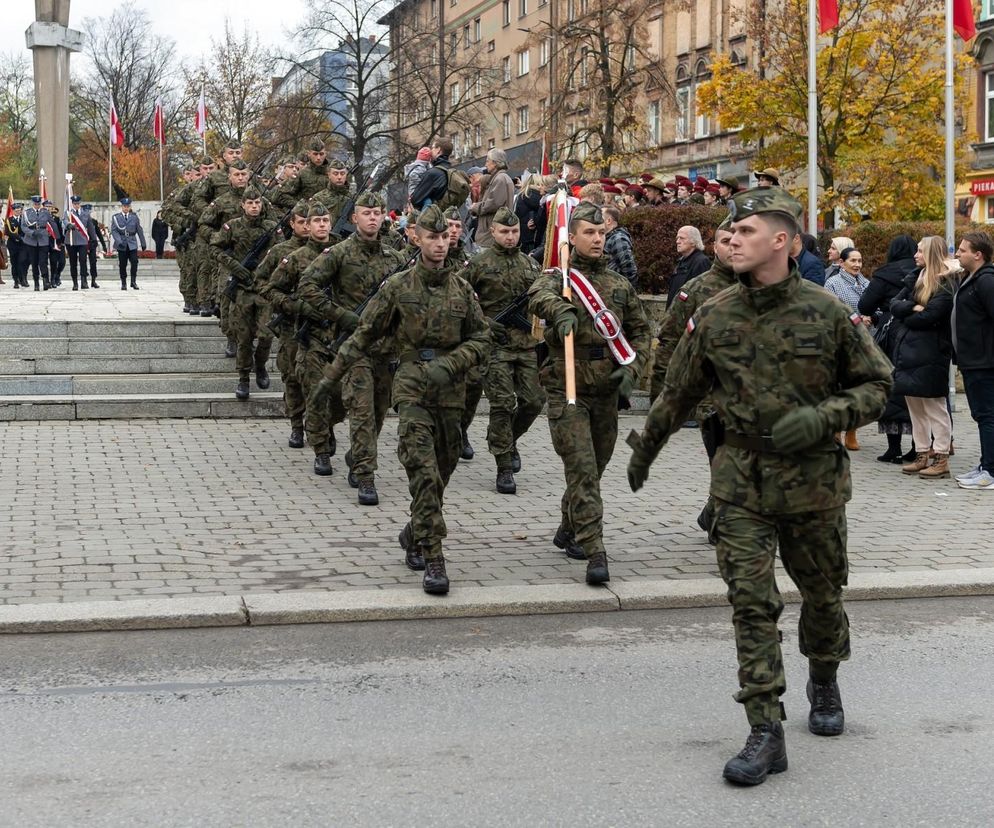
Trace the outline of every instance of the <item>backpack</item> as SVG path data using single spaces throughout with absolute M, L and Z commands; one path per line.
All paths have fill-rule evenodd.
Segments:
M 445 194 L 436 202 L 439 208 L 444 210 L 450 207 L 462 208 L 470 192 L 470 183 L 467 175 L 464 171 L 456 169 L 445 169 L 447 182 Z

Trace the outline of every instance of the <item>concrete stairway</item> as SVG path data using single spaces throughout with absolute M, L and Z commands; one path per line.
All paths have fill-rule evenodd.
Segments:
M 223 357 L 225 342 L 214 319 L 189 318 L 172 321 L 0 321 L 0 420 L 178 418 L 234 418 L 283 416 L 282 390 L 274 360 L 270 359 L 271 387 L 266 393 L 253 386 L 250 399 L 244 403 L 234 398 L 236 379 L 234 360 Z

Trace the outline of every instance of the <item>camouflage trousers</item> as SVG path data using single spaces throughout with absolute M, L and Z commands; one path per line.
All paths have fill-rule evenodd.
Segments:
M 315 454 L 330 453 L 331 449 L 330 443 L 333 424 L 344 421 L 345 412 L 341 396 L 341 386 L 337 385 L 331 394 L 319 399 L 314 392 L 323 378 L 323 373 L 329 362 L 324 349 L 319 347 L 300 348 L 297 353 L 296 361 L 297 375 L 301 384 L 305 401 L 305 425 L 308 442 Z
M 236 335 L 232 327 L 232 302 L 225 293 L 215 294 L 214 301 L 220 308 L 220 327 L 223 334 L 228 338 L 232 338 Z M 227 282 L 228 276 L 226 272 L 221 272 L 222 288 Z
M 211 307 L 214 303 L 214 295 L 213 291 L 214 275 L 217 266 L 206 243 L 198 240 L 191 244 L 190 251 L 195 263 L 196 289 L 196 303 L 200 308 Z
M 298 344 L 293 335 L 292 324 L 286 323 L 281 331 L 276 359 L 277 364 L 284 390 L 283 397 L 288 417 L 293 428 L 303 427 L 305 406 L 305 399 L 302 387 L 297 374 L 296 362 L 298 350 Z
M 849 623 L 843 606 L 842 587 L 847 583 L 848 567 L 846 550 L 847 532 L 845 507 L 790 515 L 761 515 L 718 499 L 715 520 L 718 566 L 728 589 L 728 600 L 732 606 L 741 689 L 734 698 L 744 705 L 750 725 L 781 720 L 782 710 L 779 700 L 786 687 L 777 623 L 784 605 L 773 575 L 778 545 L 784 568 L 802 595 L 799 627 L 799 652 L 808 657 L 812 674 L 830 678 L 839 662 L 850 658 Z
M 553 446 L 563 463 L 566 485 L 561 505 L 563 528 L 572 532 L 588 557 L 605 550 L 603 539 L 603 505 L 600 490 L 600 480 L 612 456 L 618 433 L 618 399 L 616 394 L 605 396 L 579 396 L 575 406 L 567 406 L 562 390 L 549 389 L 548 417 Z
M 495 457 L 498 471 L 511 470 L 512 454 L 516 440 L 529 429 L 540 412 L 545 401 L 545 394 L 539 383 L 537 362 L 534 349 L 521 350 L 494 350 L 483 378 L 483 385 L 490 407 L 489 423 L 487 437 L 489 451 Z
M 442 512 L 444 491 L 460 457 L 462 442 L 460 423 L 462 410 L 458 408 L 427 408 L 412 404 L 400 404 L 399 409 L 398 442 L 398 457 L 407 474 L 412 501 L 410 511 L 414 539 L 417 544 L 425 546 L 425 558 L 442 557 L 442 539 L 446 537 L 447 531 Z
M 271 318 L 271 306 L 261 295 L 253 291 L 240 290 L 229 306 L 229 330 L 237 345 L 236 358 L 236 366 L 240 379 L 247 379 L 253 368 L 258 369 L 265 366 L 272 348 L 272 335 L 266 326 Z M 258 342 L 253 351 L 253 345 L 257 338 Z
M 466 404 L 461 416 L 460 424 L 463 431 L 467 430 L 475 417 L 476 411 L 484 390 L 484 383 L 479 366 L 474 366 L 465 374 L 466 392 Z
M 389 362 L 384 358 L 362 359 L 351 367 L 342 382 L 342 401 L 347 412 L 349 420 L 352 472 L 359 481 L 372 479 L 377 468 L 377 442 L 390 403 L 392 378 L 389 368 Z
M 185 250 L 176 250 L 176 257 L 180 275 L 178 286 L 186 307 L 196 304 L 196 278 L 195 263 L 191 258 L 191 252 L 188 246 Z

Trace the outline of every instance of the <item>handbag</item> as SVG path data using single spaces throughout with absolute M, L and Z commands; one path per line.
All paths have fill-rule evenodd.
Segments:
M 873 334 L 873 340 L 884 353 L 890 355 L 889 346 L 890 332 L 894 317 L 891 314 L 884 323 L 876 328 Z

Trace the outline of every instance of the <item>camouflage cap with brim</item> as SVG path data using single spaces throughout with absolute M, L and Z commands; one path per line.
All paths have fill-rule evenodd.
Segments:
M 257 189 L 250 186 L 245 189 L 242 195 L 242 201 L 261 200 L 262 196 L 261 192 Z
M 199 165 L 202 166 L 209 166 L 215 164 L 214 159 L 208 156 L 205 156 L 200 160 Z
M 732 218 L 730 213 L 723 219 L 716 229 L 720 231 L 732 232 Z
M 294 216 L 306 218 L 309 213 L 309 205 L 307 201 L 301 200 L 296 203 L 293 208 L 292 213 Z
M 447 221 L 457 221 L 461 223 L 462 219 L 459 212 L 457 208 L 453 206 L 446 209 L 443 214 Z
M 731 221 L 740 221 L 752 216 L 767 213 L 781 213 L 787 215 L 795 221 L 800 221 L 803 214 L 803 207 L 801 203 L 782 188 L 754 188 L 736 194 L 729 199 L 728 206 Z
M 322 203 L 314 203 L 309 208 L 307 214 L 308 219 L 316 217 L 321 217 L 329 215 L 328 209 Z
M 231 163 L 228 168 L 230 170 L 247 170 L 248 168 L 247 164 L 244 161 L 239 159 Z
M 441 209 L 436 205 L 431 205 L 424 209 L 418 217 L 416 223 L 419 228 L 437 233 L 448 232 L 448 225 Z
M 228 141 L 225 145 L 224 149 L 234 150 L 238 150 L 242 149 L 242 144 L 238 141 L 234 139 Z
M 598 206 L 587 203 L 582 203 L 573 209 L 570 219 L 571 221 L 586 221 L 586 222 L 599 225 L 604 223 L 603 215 L 601 210 Z
M 338 158 L 334 158 L 329 160 L 329 165 L 330 169 L 337 170 L 346 170 L 348 169 L 344 161 Z
M 516 226 L 520 223 L 517 215 L 506 207 L 501 207 L 496 212 L 493 219 L 493 223 L 508 226 Z
M 311 140 L 307 147 L 308 151 L 315 152 L 320 152 L 325 150 L 325 145 L 323 141 L 316 138 Z
M 359 195 L 355 202 L 355 207 L 376 208 L 385 209 L 385 201 L 379 194 L 369 191 L 365 191 Z

